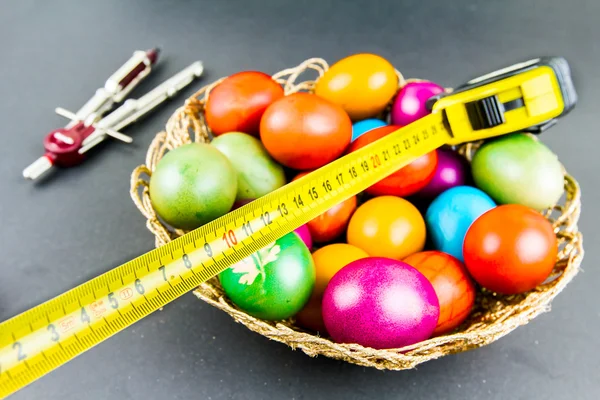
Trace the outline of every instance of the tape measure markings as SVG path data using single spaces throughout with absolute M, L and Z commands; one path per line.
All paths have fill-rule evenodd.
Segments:
M 214 276 L 321 214 L 330 208 L 363 190 L 422 155 L 446 143 L 450 135 L 444 126 L 442 114 L 433 114 L 325 166 L 200 228 L 130 261 L 5 322 L 0 325 L 0 396 L 5 397 L 193 289 Z

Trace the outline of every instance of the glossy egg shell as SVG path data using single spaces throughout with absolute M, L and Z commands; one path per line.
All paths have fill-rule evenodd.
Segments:
M 354 123 L 352 126 L 352 141 L 356 140 L 357 138 L 361 136 L 365 133 L 376 128 L 379 128 L 387 125 L 386 122 L 379 119 L 366 119 Z
M 312 240 L 316 243 L 324 243 L 332 241 L 343 235 L 348 225 L 349 221 L 356 209 L 358 204 L 356 195 L 351 197 L 337 204 L 313 219 L 306 224 L 310 232 Z M 299 179 L 312 171 L 307 171 L 297 175 L 292 181 Z
M 284 97 L 273 103 L 265 112 L 261 121 L 260 130 L 261 139 L 268 152 L 280 163 L 288 167 L 299 170 L 317 169 L 341 156 L 351 140 L 352 132 L 352 123 L 345 111 L 339 106 L 313 94 L 305 93 L 295 93 Z
M 369 187 L 364 191 L 375 196 L 389 195 L 403 197 L 411 195 L 424 188 L 431 180 L 434 176 L 438 162 L 437 153 L 435 150 L 421 156 L 392 174 Z M 390 125 L 385 127 L 376 128 L 362 135 L 349 146 L 346 153 L 352 153 L 379 139 L 386 136 L 391 133 L 400 129 L 400 126 Z
M 425 214 L 425 219 L 427 226 L 427 232 L 434 249 L 442 251 L 451 255 L 464 262 L 463 253 L 463 244 L 466 233 L 473 222 L 485 212 L 496 206 L 493 200 L 484 192 L 476 188 L 468 186 L 458 186 L 447 190 L 434 199 L 429 206 Z
M 431 113 L 426 104 L 428 99 L 435 95 L 442 93 L 445 89 L 436 83 L 426 81 L 420 82 L 411 82 L 402 87 L 394 100 L 391 111 L 391 124 L 405 126 Z
M 261 197 L 285 185 L 286 181 L 284 169 L 271 157 L 258 139 L 247 134 L 238 132 L 231 132 L 220 135 L 212 140 L 211 144 L 224 154 L 230 161 L 237 173 L 238 184 L 237 185 L 237 200 L 254 199 Z
M 386 258 L 362 258 L 349 264 L 334 275 L 324 293 L 322 309 L 325 326 L 332 339 L 339 343 L 355 343 L 376 349 L 397 348 L 410 345 L 428 339 L 436 327 L 439 315 L 439 303 L 433 286 L 421 273 L 411 266 L 403 262 Z
M 289 233 L 245 259 L 235 264 L 220 274 L 219 279 L 228 298 L 238 307 L 253 316 L 267 320 L 279 320 L 289 318 L 302 309 L 308 300 L 313 290 L 315 279 L 315 272 L 313 260 L 309 250 L 296 233 Z
M 558 202 L 564 191 L 564 175 L 562 167 L 556 155 L 541 142 L 525 134 L 511 134 L 493 140 L 480 147 L 473 157 L 472 164 L 473 177 L 476 185 L 487 193 L 499 204 L 521 204 L 540 211 L 553 206 Z
M 432 178 L 426 186 L 417 192 L 417 196 L 423 199 L 432 200 L 446 190 L 456 186 L 463 186 L 470 182 L 470 172 L 468 162 L 459 154 L 454 151 L 445 149 L 437 149 L 437 165 Z
M 210 144 L 192 143 L 176 148 L 166 153 L 158 163 L 150 179 L 149 192 L 153 208 L 161 218 L 171 226 L 182 229 L 193 229 L 203 225 L 227 213 L 231 208 L 235 200 L 237 191 L 237 175 L 233 166 L 225 156 Z
M 276 100 L 284 96 L 283 88 L 268 75 L 257 71 L 244 71 L 232 75 L 226 78 L 210 91 L 205 110 L 206 121 L 213 134 L 217 136 L 224 133 L 238 131 L 258 136 L 261 117 L 268 106 Z
M 302 239 L 302 240 L 305 244 L 309 250 L 311 250 L 313 246 L 312 235 L 311 237 L 310 231 L 307 225 L 305 224 L 306 225 L 302 225 L 293 231 Z
M 557 259 L 558 245 L 551 223 L 539 213 L 532 209 L 521 205 L 513 204 L 509 205 L 501 205 L 481 215 L 472 225 L 468 231 L 464 243 L 465 263 L 471 275 L 480 285 L 492 291 L 503 294 L 514 294 L 526 292 L 533 289 L 545 281 L 551 273 Z
M 414 205 L 402 198 L 391 196 L 383 196 L 370 199 L 357 208 L 350 220 L 347 231 L 347 242 L 366 251 L 372 257 L 385 257 L 400 260 L 411 254 L 422 250 L 425 244 L 426 236 L 426 227 L 422 216 Z
M 316 83 L 314 91 L 317 95 L 341 106 L 353 120 L 358 120 L 373 117 L 382 112 L 398 90 L 398 79 L 393 66 L 390 62 L 378 55 L 365 53 L 352 55 L 341 60 L 332 65 Z
M 299 325 L 312 330 L 323 333 L 326 332 L 322 317 L 321 305 L 324 291 L 332 277 L 341 269 L 348 264 L 359 259 L 368 257 L 367 253 L 357 247 L 343 243 L 334 243 L 323 247 L 315 251 L 312 256 L 315 265 L 316 277 L 315 285 L 310 299 L 306 306 L 296 315 L 296 320 Z
M 439 301 L 440 309 L 440 314 L 437 325 L 433 333 L 436 336 L 450 332 L 459 326 L 470 314 L 474 305 L 476 293 L 474 284 L 464 264 L 449 254 L 438 251 L 425 251 L 410 255 L 402 261 L 416 268 L 432 283 Z

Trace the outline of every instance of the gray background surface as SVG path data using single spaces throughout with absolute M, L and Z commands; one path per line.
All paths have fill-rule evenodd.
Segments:
M 412 371 L 384 372 L 321 358 L 312 358 L 250 332 L 227 315 L 187 295 L 20 391 L 14 399 L 268 399 L 474 399 L 598 399 L 600 395 L 600 312 L 597 300 L 600 258 L 598 250 L 600 193 L 598 177 L 598 104 L 600 49 L 600 2 L 555 0 L 463 1 L 432 2 L 424 1 L 232 1 L 0 1 L 0 118 L 3 134 L 0 159 L 0 249 L 0 318 L 4 320 L 152 249 L 154 241 L 129 196 L 129 172 L 143 161 L 148 144 L 177 106 L 200 86 L 230 73 L 250 69 L 273 73 L 314 56 L 334 61 L 356 52 L 375 52 L 391 60 L 407 77 L 428 78 L 450 87 L 493 69 L 543 54 L 565 55 L 572 65 L 580 98 L 576 110 L 542 137 L 582 185 L 584 209 L 581 224 L 587 250 L 582 272 L 553 303 L 553 310 L 488 347 L 427 363 Z M 21 170 L 40 155 L 44 133 L 65 123 L 52 112 L 55 106 L 77 109 L 133 51 L 159 45 L 163 51 L 159 66 L 133 96 L 139 96 L 197 59 L 205 61 L 205 77 L 150 117 L 127 130 L 136 140 L 132 145 L 111 142 L 80 167 L 62 171 L 43 185 L 22 180 Z

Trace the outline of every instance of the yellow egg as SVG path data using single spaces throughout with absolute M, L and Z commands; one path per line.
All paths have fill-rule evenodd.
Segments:
M 381 112 L 391 100 L 398 89 L 398 80 L 393 65 L 385 59 L 375 54 L 362 53 L 347 57 L 332 65 L 318 81 L 315 86 L 315 94 L 341 106 L 353 120 L 359 120 L 376 116 Z

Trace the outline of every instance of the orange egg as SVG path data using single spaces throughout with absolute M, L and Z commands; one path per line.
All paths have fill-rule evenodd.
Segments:
M 409 255 L 420 251 L 424 248 L 426 237 L 426 227 L 423 217 L 415 206 L 403 198 L 392 196 L 382 196 L 370 199 L 357 208 L 350 220 L 347 232 L 347 239 L 348 243 L 363 249 L 372 257 L 385 257 L 400 260 Z
M 269 154 L 277 161 L 287 167 L 298 170 L 306 170 L 318 168 L 338 158 L 350 143 L 352 135 L 352 124 L 350 118 L 343 108 L 336 104 L 313 94 L 299 92 L 284 97 L 274 102 L 266 109 L 260 121 L 260 138 Z
M 342 243 L 338 243 L 325 246 L 314 252 L 312 256 L 314 261 L 316 275 L 316 279 L 312 294 L 310 299 L 303 309 L 296 315 L 297 323 L 301 326 L 319 332 L 325 332 L 321 311 L 321 302 L 324 291 L 332 277 L 341 269 L 349 263 L 362 258 L 366 258 L 369 256 L 364 250 L 348 244 Z
M 432 250 L 416 253 L 406 257 L 403 261 L 416 268 L 432 283 L 439 301 L 440 311 L 438 322 L 433 334 L 436 336 L 450 332 L 459 326 L 469 315 L 474 305 L 476 295 L 475 286 L 464 264 L 454 257 L 441 251 Z
M 382 57 L 374 54 L 363 53 L 353 55 L 345 58 L 332 65 L 317 82 L 314 90 L 315 94 L 341 106 L 353 120 L 359 120 L 375 116 L 382 112 L 397 92 L 399 85 L 398 79 L 393 65 Z

